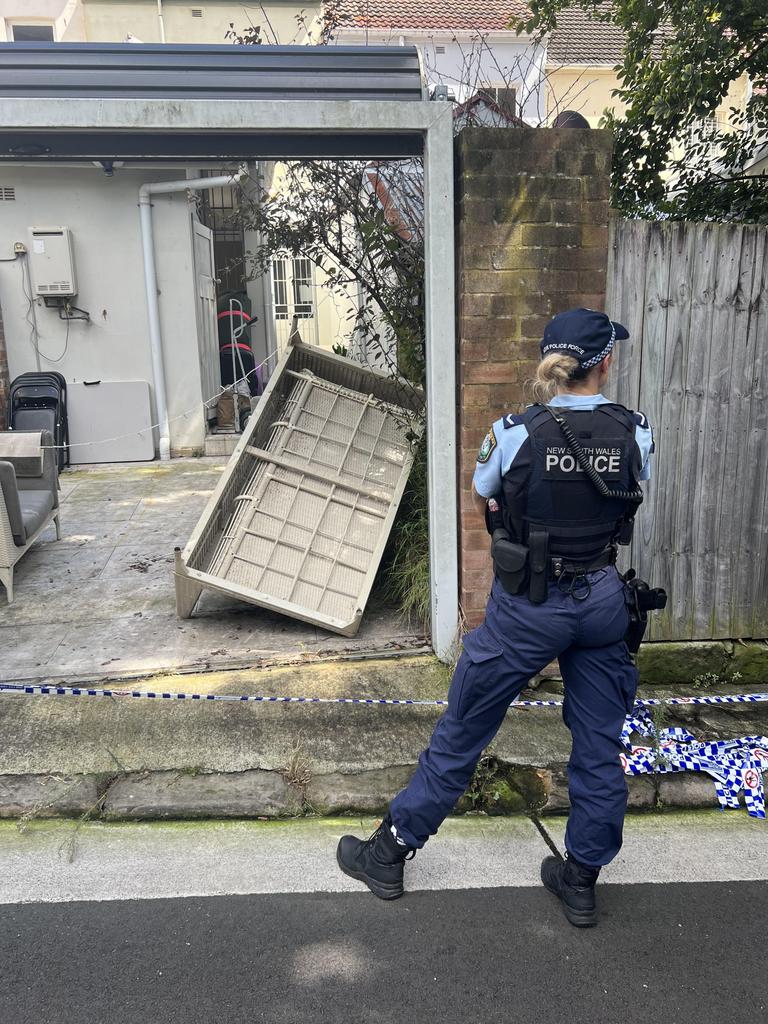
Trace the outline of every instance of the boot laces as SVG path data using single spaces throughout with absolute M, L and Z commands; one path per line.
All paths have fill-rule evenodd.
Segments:
M 389 824 L 383 819 L 371 835 L 368 841 L 373 852 L 378 846 L 385 845 L 390 841 L 394 845 L 397 856 L 405 860 L 411 860 L 415 857 L 416 849 L 400 843 L 397 840 L 390 830 Z

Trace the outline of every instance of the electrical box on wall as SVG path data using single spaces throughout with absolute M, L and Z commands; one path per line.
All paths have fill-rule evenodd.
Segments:
M 66 227 L 30 227 L 31 245 L 29 255 L 32 278 L 36 295 L 43 297 L 71 297 L 77 294 L 77 288 L 71 231 Z

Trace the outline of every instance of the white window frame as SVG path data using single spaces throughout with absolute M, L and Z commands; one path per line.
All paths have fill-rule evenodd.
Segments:
M 31 17 L 29 18 L 20 18 L 6 19 L 6 31 L 9 42 L 17 42 L 15 35 L 16 28 L 50 28 L 52 35 L 52 42 L 57 42 L 56 27 L 55 21 L 48 19 L 38 19 Z M 20 41 L 25 42 L 25 40 Z

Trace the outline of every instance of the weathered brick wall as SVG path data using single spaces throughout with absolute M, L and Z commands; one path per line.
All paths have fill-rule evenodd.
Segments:
M 7 406 L 10 387 L 10 382 L 2 314 L 2 310 L 0 307 L 0 430 L 7 430 Z
M 546 321 L 558 311 L 579 306 L 604 308 L 608 239 L 608 197 L 611 139 L 607 132 L 563 129 L 499 129 L 471 128 L 463 131 L 456 140 L 457 254 L 460 518 L 460 601 L 467 624 L 474 627 L 481 619 L 491 581 L 488 534 L 473 508 L 470 487 L 478 449 L 491 423 L 505 412 L 518 411 L 528 402 L 524 387 L 539 357 L 538 346 Z

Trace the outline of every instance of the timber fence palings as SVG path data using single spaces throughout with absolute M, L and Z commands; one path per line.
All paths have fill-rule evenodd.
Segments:
M 649 640 L 761 639 L 768 636 L 768 574 L 765 567 L 768 542 L 768 317 L 764 305 L 768 227 L 760 225 L 632 221 L 612 219 L 606 310 L 630 329 L 631 341 L 616 347 L 618 401 L 647 415 L 655 432 L 656 452 L 629 559 L 641 577 L 669 591 L 668 609 L 651 617 Z

